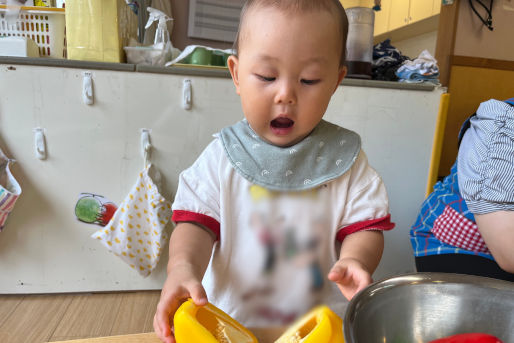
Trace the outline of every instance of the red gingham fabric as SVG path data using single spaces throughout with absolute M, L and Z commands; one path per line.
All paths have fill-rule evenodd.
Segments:
M 476 224 L 463 216 L 455 210 L 449 206 L 446 206 L 443 212 L 434 222 L 433 228 L 431 230 L 435 237 L 444 243 L 464 249 L 475 252 L 489 253 L 489 251 L 484 240 L 483 240 Z

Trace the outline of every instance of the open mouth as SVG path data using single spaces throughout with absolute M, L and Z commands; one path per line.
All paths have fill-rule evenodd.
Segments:
M 294 125 L 294 121 L 288 118 L 283 117 L 279 117 L 271 121 L 271 126 L 272 128 L 281 129 L 286 129 L 291 127 Z

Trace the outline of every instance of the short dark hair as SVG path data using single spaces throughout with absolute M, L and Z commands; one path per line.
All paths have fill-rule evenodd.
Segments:
M 270 7 L 285 11 L 298 11 L 325 10 L 335 15 L 337 19 L 341 38 L 341 51 L 340 66 L 344 66 L 346 59 L 346 44 L 348 32 L 348 20 L 345 10 L 339 0 L 247 0 L 241 11 L 239 27 L 233 47 L 235 56 L 237 56 L 239 49 L 241 36 L 241 32 L 246 16 L 250 9 L 258 7 Z

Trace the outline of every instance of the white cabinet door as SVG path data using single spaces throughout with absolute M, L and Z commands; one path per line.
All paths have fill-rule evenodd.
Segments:
M 0 237 L 0 293 L 29 293 L 161 289 L 165 278 L 167 251 L 150 277 L 144 278 L 90 236 L 101 226 L 79 222 L 74 216 L 74 207 L 80 192 L 87 192 L 102 195 L 119 204 L 129 192 L 143 166 L 141 150 L 141 128 L 151 128 L 152 162 L 162 174 L 163 184 L 161 194 L 169 200 L 173 199 L 179 173 L 193 162 L 218 130 L 242 118 L 239 99 L 230 79 L 93 70 L 94 105 L 88 106 L 82 102 L 82 69 L 41 67 L 16 65 L 11 68 L 0 64 L 0 144 L 11 157 L 18 160 L 13 169 L 23 191 Z M 48 156 L 45 161 L 35 158 L 33 131 L 37 126 L 44 129 Z M 182 109 L 182 85 L 185 78 L 191 79 L 193 99 L 191 112 Z M 168 224 L 168 232 L 173 228 Z

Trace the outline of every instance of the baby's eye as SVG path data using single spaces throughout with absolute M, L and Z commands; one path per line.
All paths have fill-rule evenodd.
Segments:
M 304 84 L 309 85 L 313 85 L 319 83 L 320 80 L 318 79 L 311 80 L 309 79 L 301 79 L 301 82 Z
M 261 81 L 270 82 L 274 81 L 277 78 L 273 77 L 270 77 L 262 75 L 256 74 L 257 78 L 261 80 Z

